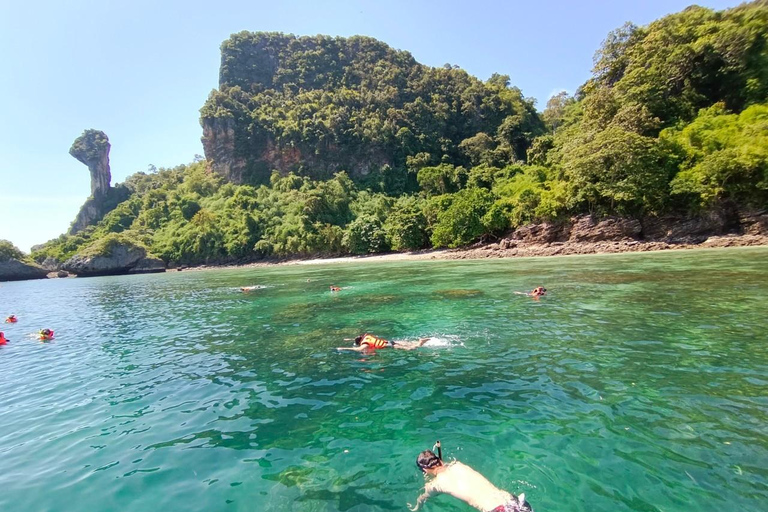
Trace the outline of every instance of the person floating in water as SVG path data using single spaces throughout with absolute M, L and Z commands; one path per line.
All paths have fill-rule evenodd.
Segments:
M 3 345 L 7 344 L 8 340 L 5 337 L 4 333 L 0 331 L 0 345 Z
M 337 286 L 331 285 L 330 287 L 330 291 L 333 292 L 337 292 L 342 290 L 342 288 Z
M 240 290 L 245 293 L 264 288 L 264 286 L 260 285 L 254 285 L 252 286 L 240 287 Z
M 18 319 L 15 314 L 11 314 L 5 319 L 5 323 L 15 323 L 19 320 Z
M 363 351 L 368 351 L 388 348 L 392 348 L 404 350 L 413 350 L 424 345 L 430 338 L 421 338 L 417 341 L 393 341 L 378 337 L 368 333 L 358 336 L 354 339 L 355 347 L 338 347 L 338 350 Z
M 529 296 L 534 298 L 537 299 L 542 296 L 546 295 L 547 289 L 543 287 L 539 286 L 530 292 L 513 292 L 516 294 Z
M 39 339 L 42 341 L 52 340 L 54 337 L 54 331 L 46 328 L 39 331 L 38 336 L 39 334 Z
M 531 506 L 525 499 L 524 492 L 517 496 L 497 488 L 482 475 L 470 467 L 458 461 L 444 464 L 441 458 L 429 449 L 418 454 L 416 463 L 425 475 L 435 477 L 426 483 L 424 492 L 418 497 L 415 506 L 408 504 L 411 511 L 416 511 L 430 496 L 440 493 L 445 493 L 463 501 L 474 508 L 483 512 L 532 512 Z M 438 442 L 438 453 L 440 453 L 439 440 Z

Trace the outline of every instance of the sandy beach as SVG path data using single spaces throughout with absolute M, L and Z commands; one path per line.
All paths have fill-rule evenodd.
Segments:
M 194 271 L 287 265 L 308 265 L 365 262 L 379 262 L 433 260 L 458 260 L 500 258 L 569 256 L 574 255 L 599 254 L 611 254 L 633 252 L 644 252 L 754 246 L 768 246 L 768 235 L 724 235 L 710 237 L 700 243 L 671 243 L 655 241 L 624 240 L 618 241 L 582 242 L 524 243 L 516 240 L 504 239 L 494 243 L 480 244 L 465 248 L 416 251 L 328 258 L 308 258 L 264 261 L 236 264 L 195 266 L 183 268 L 184 271 Z

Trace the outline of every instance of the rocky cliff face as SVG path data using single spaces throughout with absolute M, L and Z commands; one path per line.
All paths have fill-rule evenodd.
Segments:
M 12 258 L 5 261 L 0 261 L 0 281 L 10 281 L 34 279 L 42 279 L 47 277 L 48 271 L 45 269 L 36 265 L 27 263 Z
M 598 219 L 590 215 L 577 216 L 565 221 L 554 223 L 547 222 L 519 227 L 506 237 L 493 244 L 478 244 L 471 249 L 447 253 L 446 259 L 462 259 L 500 257 L 523 257 L 652 251 L 672 249 L 768 245 L 768 210 L 742 212 L 737 215 L 728 215 L 720 211 L 707 212 L 697 217 L 646 217 L 641 220 L 614 216 Z
M 101 252 L 93 254 L 89 253 L 75 255 L 60 266 L 65 271 L 75 274 L 79 277 L 164 272 L 165 266 L 162 260 L 149 255 L 143 247 L 123 241 L 118 241 L 108 245 L 110 246 Z
M 302 173 L 302 170 L 310 170 L 315 178 L 324 179 L 331 178 L 335 172 L 346 171 L 351 177 L 362 177 L 367 175 L 373 170 L 393 165 L 393 160 L 387 152 L 372 145 L 355 149 L 332 147 L 322 148 L 302 147 L 296 144 L 280 145 L 268 134 L 262 133 L 256 135 L 248 144 L 248 159 L 238 156 L 246 151 L 242 147 L 245 143 L 236 139 L 236 121 L 230 117 L 212 117 L 200 119 L 204 134 L 201 138 L 206 159 L 210 162 L 213 170 L 234 184 L 253 183 L 263 183 L 268 181 L 272 171 L 276 170 L 285 175 L 291 172 Z
M 232 117 L 219 117 L 217 118 L 206 118 L 201 121 L 203 129 L 203 135 L 201 139 L 206 159 L 211 162 L 212 169 L 230 182 L 239 184 L 243 182 L 243 172 L 246 166 L 245 159 L 235 157 L 235 123 Z
M 83 134 L 74 141 L 69 151 L 69 154 L 88 167 L 91 177 L 91 196 L 95 199 L 104 198 L 110 189 L 111 177 L 109 162 L 109 154 L 111 147 L 108 138 L 104 132 L 97 130 L 85 130 Z
M 121 202 L 127 199 L 130 195 L 130 191 L 121 184 L 116 187 L 110 187 L 105 196 L 98 198 L 92 197 L 88 198 L 81 208 L 71 225 L 68 234 L 74 234 L 79 232 L 87 227 L 98 223 L 103 217 L 117 206 Z
M 67 233 L 72 235 L 100 221 L 104 215 L 116 207 L 120 202 L 128 197 L 129 190 L 119 187 L 115 188 L 111 187 L 111 173 L 109 163 L 109 154 L 111 147 L 107 136 L 104 132 L 97 130 L 85 130 L 82 135 L 74 141 L 69 151 L 72 156 L 88 167 L 91 178 L 91 195 L 82 207 Z

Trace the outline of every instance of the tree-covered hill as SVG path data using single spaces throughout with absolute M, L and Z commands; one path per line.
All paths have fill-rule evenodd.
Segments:
M 149 174 L 137 173 L 123 184 L 132 194 L 94 226 L 47 243 L 32 254 L 39 262 L 49 256 L 61 261 L 111 233 L 124 233 L 170 263 L 199 263 L 310 255 L 331 255 L 465 245 L 531 222 L 564 220 L 576 214 L 622 215 L 641 220 L 661 216 L 694 217 L 715 210 L 731 214 L 768 207 L 768 2 L 761 0 L 720 12 L 694 6 L 641 27 L 628 24 L 610 33 L 596 53 L 593 75 L 573 97 L 559 93 L 540 114 L 506 76 L 496 75 L 484 83 L 455 67 L 432 68 L 417 63 L 410 54 L 370 38 L 297 37 L 274 33 L 239 32 L 223 43 L 219 88 L 213 91 L 200 112 L 206 160 Z
M 219 90 L 213 91 L 201 111 L 206 154 L 216 170 L 235 183 L 266 184 L 272 170 L 295 173 L 322 180 L 343 169 L 355 180 L 391 194 L 415 189 L 415 181 L 409 171 L 424 165 L 448 162 L 458 165 L 469 165 L 478 149 L 494 154 L 494 162 L 524 161 L 532 139 L 545 130 L 533 104 L 516 87 L 509 88 L 509 77 L 496 75 L 485 83 L 456 67 L 434 68 L 418 64 L 408 52 L 394 50 L 382 42 L 366 37 L 296 37 L 284 34 L 240 32 L 223 43 Z

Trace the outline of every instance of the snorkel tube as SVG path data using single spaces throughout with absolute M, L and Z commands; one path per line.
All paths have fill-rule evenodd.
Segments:
M 435 444 L 434 446 L 433 444 L 433 452 L 436 448 L 438 457 L 442 463 L 443 458 L 442 455 L 441 443 L 438 439 Z

